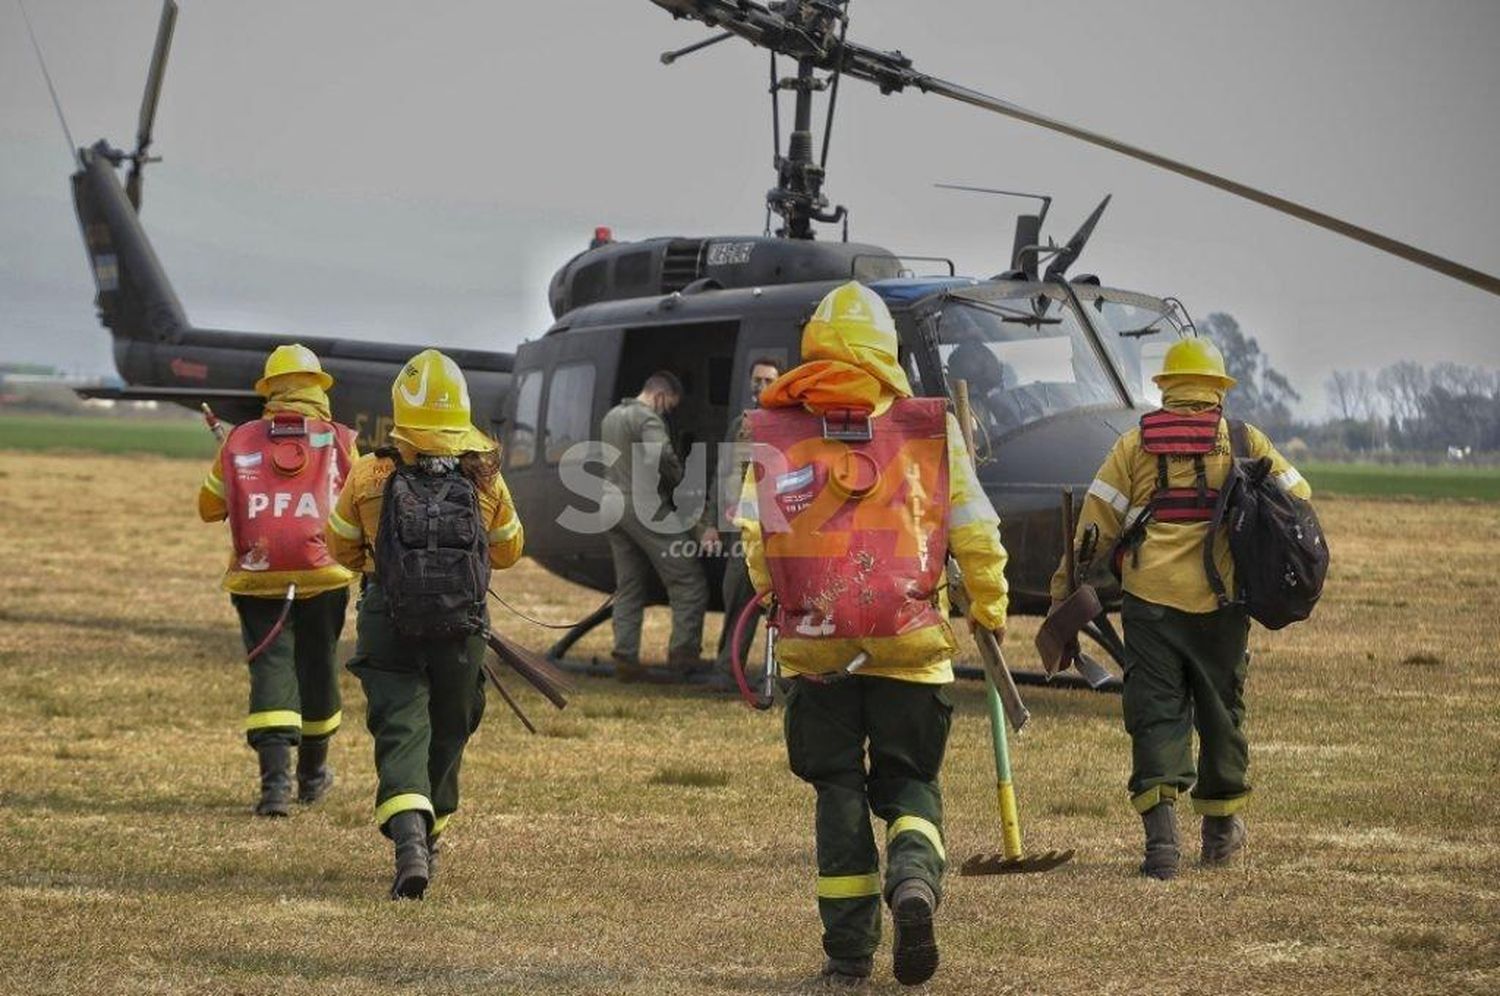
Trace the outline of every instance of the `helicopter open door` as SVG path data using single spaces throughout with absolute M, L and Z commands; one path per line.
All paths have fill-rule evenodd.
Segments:
M 669 371 L 681 381 L 685 392 L 680 405 L 667 419 L 678 452 L 686 456 L 693 453 L 694 445 L 706 444 L 710 460 L 728 428 L 734 383 L 733 373 L 740 322 L 728 320 L 634 327 L 624 331 L 614 394 L 615 399 L 637 395 L 647 377 L 659 370 Z

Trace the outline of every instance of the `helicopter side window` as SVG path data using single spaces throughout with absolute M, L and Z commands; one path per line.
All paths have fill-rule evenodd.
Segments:
M 991 302 L 954 299 L 945 306 L 939 328 L 939 351 L 948 380 L 966 379 L 979 424 L 985 434 L 996 438 L 1038 420 L 1080 407 L 1119 404 L 1118 395 L 1071 308 L 1044 294 L 1034 299 L 1021 298 Z
M 536 454 L 536 428 L 539 419 L 542 381 L 541 371 L 534 370 L 521 374 L 517 390 L 516 416 L 511 429 L 507 457 L 507 465 L 512 468 L 528 467 L 534 462 Z
M 589 438 L 594 393 L 595 369 L 591 362 L 560 365 L 553 372 L 549 389 L 544 427 L 545 457 L 548 463 L 556 463 L 570 447 Z

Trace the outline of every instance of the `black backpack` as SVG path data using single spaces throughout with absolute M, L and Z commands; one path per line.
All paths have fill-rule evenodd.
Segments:
M 1251 618 L 1274 630 L 1308 618 L 1321 595 L 1329 562 L 1329 552 L 1321 526 L 1310 502 L 1292 496 L 1273 479 L 1270 457 L 1250 459 L 1240 455 L 1250 452 L 1243 422 L 1230 422 L 1233 457 L 1230 472 L 1222 486 L 1205 539 L 1203 557 L 1210 584 L 1222 607 L 1237 602 L 1243 604 Z M 1221 526 L 1226 528 L 1239 591 L 1231 599 L 1213 558 L 1214 540 Z
M 404 462 L 394 450 L 382 450 L 376 455 L 392 457 L 396 465 L 386 482 L 375 548 L 376 577 L 387 599 L 389 613 L 399 634 L 410 637 L 449 638 L 486 632 L 486 597 L 490 576 L 487 533 L 481 522 L 477 489 L 458 468 L 434 474 Z

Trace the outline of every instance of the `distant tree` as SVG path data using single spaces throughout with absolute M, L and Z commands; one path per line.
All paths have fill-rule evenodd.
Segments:
M 1325 382 L 1325 389 L 1332 418 L 1329 427 L 1336 442 L 1345 449 L 1357 452 L 1367 452 L 1383 446 L 1384 427 L 1380 418 L 1380 405 L 1373 378 L 1364 370 L 1335 370 Z
M 1332 414 L 1342 421 L 1351 421 L 1360 417 L 1358 400 L 1356 394 L 1356 382 L 1359 371 L 1335 370 L 1325 382 L 1325 389 Z
M 1376 386 L 1395 425 L 1404 431 L 1421 416 L 1422 409 L 1422 399 L 1429 389 L 1430 381 L 1427 370 L 1419 364 L 1411 361 L 1402 361 L 1383 368 L 1376 377 Z
M 1243 418 L 1273 434 L 1278 434 L 1291 425 L 1292 417 L 1290 404 L 1302 399 L 1286 376 L 1272 366 L 1255 338 L 1246 334 L 1231 315 L 1216 312 L 1208 315 L 1198 330 L 1213 340 L 1223 352 L 1228 373 L 1239 382 L 1226 401 L 1226 410 L 1233 416 Z

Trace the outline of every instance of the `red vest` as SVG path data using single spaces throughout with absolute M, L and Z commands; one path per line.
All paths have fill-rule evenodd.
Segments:
M 240 424 L 230 433 L 221 451 L 220 465 L 235 556 L 235 569 L 246 571 L 306 571 L 334 565 L 325 545 L 324 525 L 347 476 L 355 433 L 343 425 L 290 412 L 279 412 L 269 417 Z
M 949 513 L 949 476 L 945 405 L 943 399 L 897 399 L 883 416 L 868 418 L 861 412 L 831 411 L 822 417 L 799 408 L 761 409 L 747 414 L 755 450 L 758 513 L 778 611 L 776 622 L 783 638 L 850 638 L 896 636 L 943 623 L 935 595 L 945 570 Z
M 1207 486 L 1203 457 L 1215 450 L 1223 412 L 1217 407 L 1198 413 L 1177 413 L 1162 409 L 1148 413 L 1140 419 L 1142 449 L 1158 458 L 1158 483 L 1151 500 L 1151 515 L 1156 521 L 1179 523 L 1206 522 L 1211 520 L 1219 492 Z M 1193 487 L 1168 487 L 1168 456 L 1190 456 L 1195 460 L 1196 479 Z

